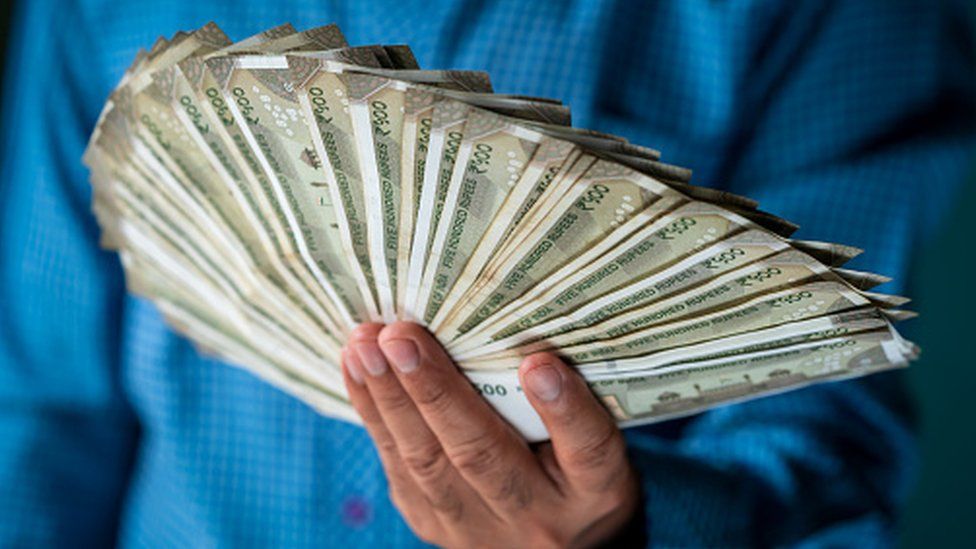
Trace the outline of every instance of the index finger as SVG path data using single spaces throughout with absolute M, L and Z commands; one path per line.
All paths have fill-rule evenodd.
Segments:
M 507 510 L 524 508 L 535 498 L 543 494 L 543 484 L 531 480 L 541 478 L 544 473 L 522 438 L 479 396 L 470 383 L 457 369 L 440 344 L 421 326 L 405 322 L 398 322 L 383 328 L 379 338 L 380 346 L 404 387 L 439 440 L 447 456 L 468 483 L 478 491 L 490 506 Z

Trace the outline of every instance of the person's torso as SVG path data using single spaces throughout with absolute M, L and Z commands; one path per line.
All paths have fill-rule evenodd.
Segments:
M 379 0 L 370 2 L 266 1 L 211 2 L 197 0 L 159 2 L 93 2 L 81 12 L 99 27 L 99 47 L 107 67 L 106 94 L 140 48 L 150 46 L 158 36 L 216 21 L 234 40 L 288 20 L 300 29 L 336 22 L 352 44 L 409 43 L 423 68 L 488 69 L 496 92 L 549 96 L 569 103 L 575 125 L 621 134 L 637 143 L 664 150 L 666 160 L 695 167 L 697 182 L 712 183 L 728 160 L 729 137 L 740 113 L 735 83 L 746 62 L 748 33 L 741 32 L 755 13 L 723 3 L 696 2 L 647 5 L 626 1 L 540 2 L 427 2 Z M 126 303 L 122 356 L 124 390 L 142 425 L 140 446 L 124 510 L 119 541 L 123 545 L 174 546 L 339 546 L 347 543 L 389 545 L 418 543 L 388 500 L 385 481 L 370 440 L 360 428 L 319 416 L 308 407 L 241 370 L 204 357 L 165 326 L 151 304 L 131 297 Z

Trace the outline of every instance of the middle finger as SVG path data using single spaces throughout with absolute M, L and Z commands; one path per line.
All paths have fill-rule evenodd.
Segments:
M 397 378 L 391 371 L 377 343 L 380 325 L 367 324 L 359 327 L 351 334 L 350 349 L 356 353 L 366 372 L 365 383 L 378 411 L 395 443 L 407 469 L 434 509 L 448 520 L 459 521 L 463 515 L 476 515 L 485 513 L 487 509 L 479 496 L 458 473 L 444 452 L 442 446 Z

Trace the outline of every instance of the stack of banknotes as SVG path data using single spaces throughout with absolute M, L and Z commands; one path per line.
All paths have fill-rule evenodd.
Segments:
M 551 99 L 493 93 L 487 73 L 461 70 L 422 70 L 407 46 L 349 46 L 335 25 L 299 32 L 285 24 L 234 44 L 213 23 L 193 32 L 181 32 L 139 54 L 103 109 L 85 156 L 94 189 L 93 209 L 103 230 L 103 245 L 119 251 L 130 290 L 153 301 L 170 324 L 202 349 L 250 371 L 330 416 L 358 421 L 346 398 L 340 367 L 340 350 L 351 329 L 361 322 L 407 320 L 427 325 L 486 399 L 530 440 L 545 438 L 545 431 L 518 384 L 520 358 L 541 350 L 555 351 L 577 368 L 621 425 L 647 423 L 818 382 L 858 376 L 908 364 L 918 349 L 900 337 L 890 323 L 910 316 L 903 298 L 869 291 L 887 278 L 841 267 L 861 251 L 845 245 L 790 239 L 794 224 L 761 210 L 749 198 L 690 184 L 690 170 L 661 162 L 659 152 L 604 133 L 571 127 L 569 107 Z

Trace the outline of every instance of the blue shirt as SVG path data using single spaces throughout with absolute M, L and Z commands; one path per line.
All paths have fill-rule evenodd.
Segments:
M 151 303 L 127 295 L 117 257 L 100 250 L 81 153 L 103 101 L 138 49 L 157 37 L 215 21 L 239 39 L 286 20 L 304 28 L 336 21 L 352 43 L 409 43 L 424 67 L 488 69 L 498 92 L 554 96 L 572 105 L 575 124 L 620 134 L 663 151 L 667 160 L 695 168 L 695 181 L 758 198 L 765 208 L 803 225 L 798 236 L 854 244 L 869 251 L 852 265 L 897 277 L 885 290 L 902 293 L 912 255 L 950 203 L 973 146 L 976 115 L 971 32 L 960 6 L 932 1 L 673 1 L 580 0 L 576 2 L 387 0 L 210 1 L 29 0 L 18 6 L 5 82 L 0 190 L 0 546 L 249 546 L 412 545 L 418 542 L 390 503 L 375 451 L 361 428 L 320 417 L 305 405 L 232 366 L 208 359 L 166 327 Z M 795 544 L 887 545 L 892 541 L 894 519 L 909 487 L 917 463 L 897 375 L 828 384 L 626 433 L 644 488 L 643 516 L 649 541 L 660 546 Z

